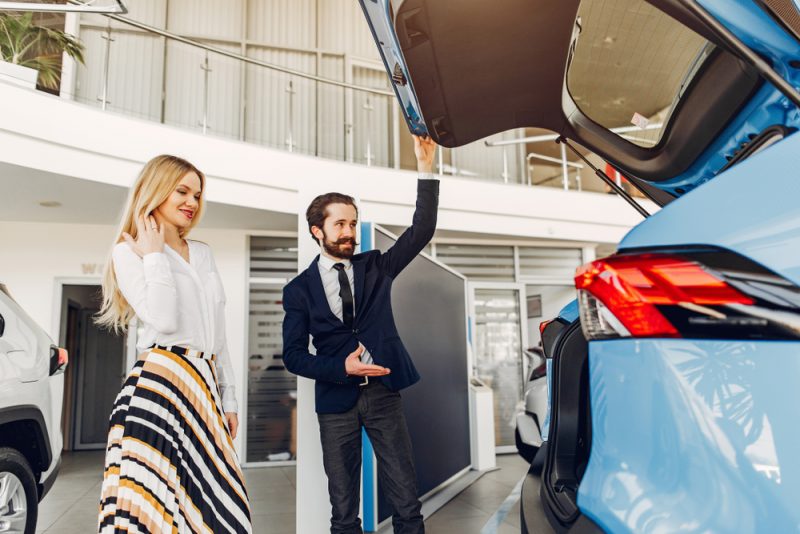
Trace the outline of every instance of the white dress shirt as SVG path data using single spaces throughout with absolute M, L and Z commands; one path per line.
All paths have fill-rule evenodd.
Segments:
M 137 348 L 142 353 L 154 344 L 165 346 L 179 346 L 217 355 L 215 363 L 224 412 L 238 412 L 232 371 L 225 333 L 224 308 L 226 300 L 223 287 L 209 246 L 201 242 L 187 240 L 189 251 L 189 262 L 166 244 L 162 253 L 150 253 L 141 258 L 124 242 L 114 246 L 112 257 L 117 282 L 121 292 L 133 309 L 138 319 Z
M 324 291 L 330 308 L 332 312 L 339 320 L 343 321 L 342 300 L 339 294 L 340 288 L 338 277 L 338 271 L 333 267 L 337 263 L 341 263 L 345 266 L 344 270 L 347 276 L 353 297 L 353 312 L 355 317 L 356 302 L 355 297 L 354 272 L 351 261 L 347 259 L 333 259 L 321 252 L 318 265 Z M 361 361 L 366 364 L 373 364 L 373 359 L 366 347 L 359 342 L 360 346 L 364 347 L 364 351 L 361 356 Z M 419 173 L 419 180 L 437 180 L 439 178 L 430 173 Z
M 340 291 L 338 272 L 334 267 L 335 264 L 340 263 L 344 264 L 344 271 L 347 276 L 353 298 L 353 311 L 354 317 L 356 308 L 354 280 L 354 271 L 350 259 L 333 259 L 321 253 L 318 265 L 324 291 L 330 308 L 332 312 L 339 320 L 343 321 L 343 309 L 342 300 L 339 293 Z M 361 361 L 366 364 L 373 364 L 373 359 L 368 350 L 364 347 L 364 351 L 361 356 Z

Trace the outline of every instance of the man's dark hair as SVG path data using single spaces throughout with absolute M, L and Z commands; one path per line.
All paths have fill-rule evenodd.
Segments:
M 313 240 L 318 243 L 318 239 L 314 235 L 311 229 L 314 225 L 322 230 L 327 214 L 327 207 L 331 204 L 343 204 L 353 206 L 356 211 L 356 216 L 358 216 L 358 208 L 353 197 L 340 193 L 332 192 L 318 196 L 312 201 L 307 210 L 306 215 L 309 231 Z

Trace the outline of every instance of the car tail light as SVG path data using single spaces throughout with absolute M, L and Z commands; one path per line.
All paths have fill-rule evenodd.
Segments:
M 692 250 L 616 255 L 590 263 L 578 268 L 575 279 L 583 331 L 588 340 L 621 337 L 680 337 L 746 339 L 760 338 L 775 339 L 797 338 L 800 333 L 800 297 L 800 290 L 785 279 L 746 259 L 729 252 L 712 249 L 690 249 Z
M 542 344 L 542 348 L 545 358 L 552 358 L 556 341 L 563 330 L 569 323 L 561 318 L 558 318 L 540 323 L 540 333 Z
M 544 334 L 544 332 L 549 324 L 555 320 L 556 319 L 552 319 L 540 322 L 539 326 L 540 336 L 541 338 Z
M 63 373 L 68 363 L 68 353 L 66 349 L 55 346 L 51 346 L 50 351 L 50 374 L 51 376 L 56 374 Z

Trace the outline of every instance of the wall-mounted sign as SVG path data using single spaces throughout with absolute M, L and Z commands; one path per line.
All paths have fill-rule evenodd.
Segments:
M 82 273 L 85 275 L 99 275 L 103 273 L 104 264 L 100 263 L 82 263 L 81 265 Z
M 527 309 L 527 314 L 528 318 L 541 317 L 542 315 L 542 295 L 529 295 L 526 297 Z

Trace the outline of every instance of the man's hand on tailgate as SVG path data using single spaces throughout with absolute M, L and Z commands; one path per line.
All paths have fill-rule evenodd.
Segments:
M 437 146 L 430 136 L 425 136 L 423 137 L 414 135 L 414 148 L 417 161 L 418 172 L 423 173 L 432 173 L 434 156 Z

